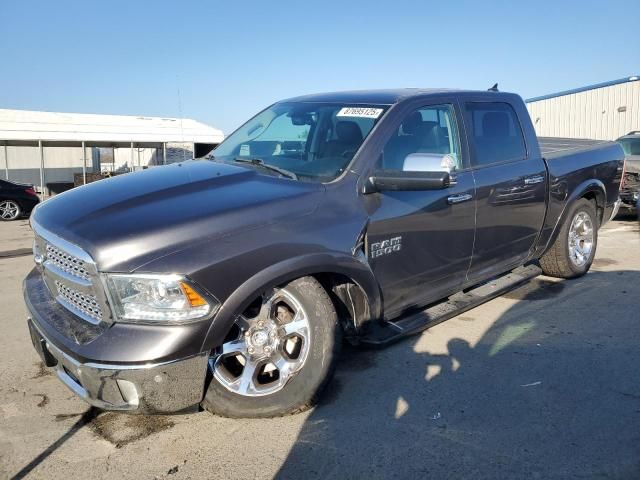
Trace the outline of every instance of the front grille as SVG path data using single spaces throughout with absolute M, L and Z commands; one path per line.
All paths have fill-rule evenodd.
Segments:
M 41 273 L 34 269 L 25 280 L 25 294 L 32 311 L 37 313 L 37 323 L 46 324 L 51 327 L 61 335 L 79 345 L 84 345 L 93 341 L 103 333 L 109 326 L 105 322 L 87 321 L 91 317 L 71 314 L 68 306 L 63 305 L 53 283 L 49 287 L 45 278 Z
M 97 298 L 95 295 L 81 293 L 57 280 L 56 279 L 55 284 L 58 294 L 62 300 L 77 310 L 97 321 L 102 321 L 102 310 Z
M 84 261 L 65 252 L 52 244 L 47 242 L 46 245 L 46 259 L 52 263 L 56 267 L 69 274 L 84 280 L 89 280 L 90 277 L 88 271 L 86 270 Z
M 41 269 L 43 279 L 51 295 L 60 306 L 65 308 L 87 324 L 100 325 L 110 323 L 110 313 L 104 290 L 99 279 L 99 274 L 95 263 L 91 257 L 78 246 L 41 227 L 36 221 L 32 219 L 33 228 L 35 235 L 34 248 L 35 258 Z

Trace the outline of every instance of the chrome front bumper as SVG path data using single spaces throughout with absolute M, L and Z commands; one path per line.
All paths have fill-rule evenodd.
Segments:
M 46 366 L 54 368 L 59 379 L 76 394 L 90 404 L 101 409 L 124 411 L 132 413 L 167 413 L 181 411 L 198 404 L 203 397 L 208 358 L 207 352 L 192 357 L 160 364 L 122 365 L 95 363 L 81 363 L 55 346 L 42 332 L 30 318 L 28 322 L 33 345 Z

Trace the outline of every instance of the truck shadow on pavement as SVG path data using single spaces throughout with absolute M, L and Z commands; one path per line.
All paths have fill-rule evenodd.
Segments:
M 100 411 L 94 408 L 89 408 L 87 411 L 80 415 L 80 417 L 71 427 L 67 432 L 50 445 L 17 473 L 11 478 L 15 480 L 24 478 L 33 470 L 51 455 L 59 448 L 76 434 L 81 428 L 90 423 L 99 415 Z
M 586 277 L 557 284 L 543 277 L 510 293 L 507 297 L 519 301 L 505 311 L 496 322 L 486 326 L 479 318 L 486 306 L 472 310 L 424 334 L 380 351 L 346 351 L 325 399 L 308 417 L 276 478 L 595 478 L 640 478 L 640 348 L 639 309 L 640 271 L 592 271 Z M 472 342 L 453 335 L 468 329 Z
M 24 478 L 78 432 L 82 428 L 86 426 L 99 438 L 106 440 L 116 448 L 120 448 L 139 440 L 168 429 L 174 426 L 171 415 L 130 415 L 113 412 L 106 412 L 90 406 L 84 413 L 59 414 L 55 416 L 55 421 L 65 421 L 72 418 L 78 418 L 66 433 L 48 447 L 15 475 L 14 480 Z M 39 394 L 43 399 L 48 399 L 45 395 Z

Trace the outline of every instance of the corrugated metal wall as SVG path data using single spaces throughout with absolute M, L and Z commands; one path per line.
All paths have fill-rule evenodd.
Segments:
M 640 80 L 623 83 L 527 103 L 527 106 L 536 130 L 539 136 L 614 140 L 633 130 L 640 130 Z

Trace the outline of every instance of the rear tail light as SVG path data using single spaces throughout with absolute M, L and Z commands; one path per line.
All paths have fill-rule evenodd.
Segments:
M 25 193 L 29 194 L 30 195 L 36 196 L 37 194 L 33 187 L 29 187 L 25 189 Z

